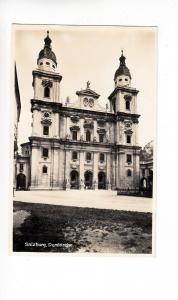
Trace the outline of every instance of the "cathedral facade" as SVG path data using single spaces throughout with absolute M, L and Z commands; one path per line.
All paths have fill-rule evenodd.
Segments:
M 32 134 L 29 138 L 29 142 L 22 144 L 22 154 L 19 158 L 18 167 L 18 173 L 26 175 L 25 189 L 37 190 L 44 189 L 50 190 L 71 189 L 132 189 L 139 190 L 140 180 L 139 176 L 140 168 L 140 148 L 138 144 L 138 131 L 139 115 L 137 112 L 137 98 L 138 90 L 131 86 L 131 75 L 129 70 L 126 65 L 125 58 L 122 51 L 119 66 L 114 75 L 114 81 L 115 87 L 109 96 L 109 107 L 103 108 L 98 101 L 100 95 L 93 91 L 88 80 L 85 90 L 77 91 L 78 101 L 71 103 L 67 101 L 64 106 L 60 99 L 60 86 L 62 83 L 62 75 L 57 72 L 57 59 L 52 49 L 48 31 L 44 42 L 44 47 L 39 53 L 37 61 L 37 69 L 33 70 L 33 82 L 34 96 L 31 100 L 32 124 Z M 21 188 L 19 180 L 17 188 Z

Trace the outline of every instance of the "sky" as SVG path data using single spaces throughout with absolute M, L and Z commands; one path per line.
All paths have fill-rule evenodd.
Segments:
M 108 101 L 108 97 L 114 89 L 114 74 L 119 65 L 119 58 L 123 49 L 127 67 L 130 69 L 132 80 L 131 86 L 139 90 L 137 101 L 138 113 L 141 115 L 139 121 L 139 145 L 143 146 L 150 141 L 155 139 L 156 129 L 157 85 L 157 32 L 155 27 L 132 27 L 110 26 L 65 26 L 43 25 L 13 25 L 12 35 L 13 51 L 12 55 L 17 67 L 18 78 L 21 101 L 21 113 L 19 127 L 19 144 L 26 142 L 31 134 L 31 106 L 30 101 L 33 97 L 32 76 L 32 71 L 37 68 L 37 60 L 39 52 L 43 47 L 47 29 L 52 40 L 52 49 L 57 58 L 57 72 L 61 74 L 63 78 L 60 85 L 60 94 L 61 100 L 64 104 L 67 97 L 73 102 L 77 100 L 76 91 L 86 87 L 86 83 L 89 79 L 91 88 L 100 95 L 99 102 L 104 108 Z

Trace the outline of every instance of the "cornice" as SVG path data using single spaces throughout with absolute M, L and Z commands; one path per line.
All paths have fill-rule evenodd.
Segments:
M 140 92 L 138 90 L 134 88 L 122 87 L 116 87 L 113 92 L 109 95 L 108 99 L 111 100 L 115 95 L 118 91 L 122 91 L 126 92 L 131 93 L 134 95 L 136 95 Z
M 112 122 L 115 121 L 115 115 L 114 113 L 110 113 L 98 111 L 86 110 L 78 108 L 66 107 L 62 106 L 59 112 L 60 112 L 60 114 L 64 116 L 69 116 L 70 118 L 73 114 L 77 114 L 79 117 L 86 118 L 84 117 L 89 117 L 94 118 L 92 117 L 99 118 L 106 118 L 107 120 Z
M 141 148 L 140 146 L 128 145 L 116 145 L 116 148 L 119 149 L 124 149 L 135 150 L 139 150 L 140 152 Z
M 52 108 L 53 112 L 59 112 L 59 111 L 62 106 L 62 104 L 57 102 L 53 102 L 47 101 L 36 99 L 31 99 L 31 103 L 32 107 L 31 108 L 31 112 L 33 112 L 33 110 L 41 110 L 42 107 L 45 107 Z
M 51 138 L 33 136 L 29 137 L 30 143 L 31 145 L 35 143 L 37 144 L 35 146 L 39 147 L 39 143 L 41 142 L 45 142 L 58 145 L 70 146 L 71 145 L 88 147 L 95 147 L 99 148 L 100 147 L 105 148 L 109 148 L 113 149 L 115 145 L 116 144 L 110 143 L 105 143 L 101 144 L 100 142 L 89 142 L 80 140 L 76 141 L 64 139 Z
M 98 98 L 101 96 L 95 92 L 94 91 L 90 89 L 86 89 L 86 90 L 77 91 L 76 93 L 79 97 L 80 95 L 83 96 L 92 97 L 97 99 Z
M 33 70 L 32 73 L 33 76 L 44 77 L 51 78 L 56 80 L 60 82 L 62 80 L 62 76 L 58 73 L 51 73 L 53 72 L 49 73 L 44 71 L 38 70 Z
M 140 116 L 139 114 L 135 114 L 122 112 L 117 112 L 117 118 L 116 116 L 117 121 L 124 121 L 124 120 L 129 118 L 130 119 L 134 122 L 132 123 L 136 123 L 140 122 L 138 120 Z

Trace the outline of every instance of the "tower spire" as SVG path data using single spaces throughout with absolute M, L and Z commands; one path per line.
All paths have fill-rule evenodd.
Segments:
M 44 44 L 43 48 L 39 53 L 38 60 L 37 58 L 37 62 L 38 64 L 40 60 L 46 58 L 44 59 L 49 59 L 53 61 L 54 62 L 56 66 L 55 66 L 56 68 L 57 64 L 57 62 L 55 53 L 52 50 L 51 43 L 52 41 L 50 37 L 49 36 L 49 32 L 47 29 L 47 34 L 45 38 L 44 39 Z M 52 70 L 54 71 L 54 66 Z M 44 66 L 43 63 L 42 65 Z
M 125 66 L 126 65 L 125 61 L 126 59 L 124 55 L 123 54 L 123 48 L 121 51 L 121 57 L 119 58 L 120 62 L 121 67 L 122 66 Z
M 47 31 L 47 35 L 45 39 L 44 40 L 45 44 L 44 47 L 52 48 L 51 47 L 51 43 L 52 41 L 49 36 L 49 31 Z

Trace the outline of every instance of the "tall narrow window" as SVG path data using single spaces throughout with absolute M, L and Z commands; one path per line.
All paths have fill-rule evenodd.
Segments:
M 127 175 L 128 177 L 132 176 L 132 172 L 129 168 L 127 171 Z
M 104 153 L 100 153 L 99 159 L 101 163 L 103 163 L 105 158 L 104 155 Z
M 49 126 L 44 126 L 43 129 L 43 135 L 49 135 Z
M 99 134 L 99 142 L 102 143 L 104 142 L 104 134 Z
M 77 131 L 73 130 L 75 131 L 72 131 L 72 140 L 77 141 Z
M 73 160 L 77 160 L 78 156 L 78 153 L 75 151 L 73 151 L 72 154 L 72 158 Z
M 44 97 L 45 97 L 49 98 L 50 96 L 50 88 L 49 87 L 45 87 L 44 90 Z
M 86 159 L 87 161 L 91 161 L 91 154 L 92 153 L 88 152 L 86 154 Z
M 44 158 L 48 158 L 48 148 L 43 148 L 42 155 Z
M 132 143 L 131 142 L 131 135 L 127 135 L 126 138 L 128 144 Z
M 126 109 L 129 110 L 130 110 L 130 101 L 127 100 L 126 103 Z
M 87 142 L 91 141 L 91 132 L 88 130 L 87 129 L 86 136 L 86 140 Z
M 42 171 L 43 174 L 47 174 L 47 167 L 45 166 L 43 166 Z
M 24 168 L 24 164 L 22 163 L 20 163 L 20 172 L 23 172 Z
M 131 154 L 127 154 L 126 161 L 127 159 L 127 163 L 131 163 L 132 161 L 132 155 Z

